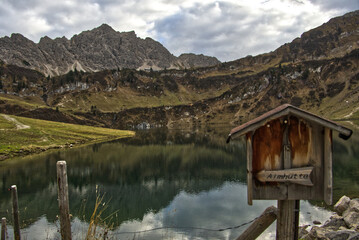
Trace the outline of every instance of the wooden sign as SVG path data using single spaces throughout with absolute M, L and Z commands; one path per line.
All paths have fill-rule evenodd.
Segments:
M 311 180 L 311 174 L 313 170 L 313 167 L 305 167 L 303 168 L 299 168 L 280 170 L 263 170 L 257 173 L 255 177 L 261 182 L 287 182 L 308 186 L 313 186 L 313 184 Z
M 247 190 L 248 204 L 252 205 L 252 199 L 278 199 L 277 228 L 276 239 L 298 239 L 299 214 L 300 200 L 324 200 L 328 205 L 332 204 L 332 191 L 333 187 L 332 176 L 332 130 L 338 131 L 341 138 L 348 139 L 353 134 L 351 130 L 336 123 L 290 105 L 285 104 L 231 130 L 227 142 L 233 137 L 245 135 L 247 144 Z
M 332 171 L 332 144 L 333 146 L 332 134 L 333 130 L 338 131 L 341 138 L 348 139 L 353 131 L 336 123 L 290 105 L 285 104 L 231 130 L 227 142 L 232 138 L 245 135 L 247 148 L 247 190 L 248 204 L 252 205 L 252 199 L 285 200 L 324 200 L 328 205 L 332 204 L 332 192 L 333 188 Z

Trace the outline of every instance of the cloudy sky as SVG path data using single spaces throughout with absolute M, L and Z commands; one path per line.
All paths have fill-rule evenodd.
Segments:
M 99 26 L 103 23 L 107 23 L 117 31 L 135 31 L 140 38 L 150 37 L 160 42 L 171 52 L 176 55 L 189 52 L 214 56 L 223 61 L 234 60 L 249 55 L 255 55 L 274 50 L 281 45 L 298 37 L 304 32 L 320 25 L 332 18 L 359 9 L 359 0 L 225 0 L 219 1 L 209 0 L 67 0 L 0 0 L 0 37 L 9 36 L 13 33 L 20 33 L 37 43 L 41 37 L 46 35 L 52 38 L 64 36 L 68 38 L 85 30 L 89 30 Z

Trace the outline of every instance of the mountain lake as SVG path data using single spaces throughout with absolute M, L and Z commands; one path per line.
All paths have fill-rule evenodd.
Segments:
M 73 239 L 85 239 L 97 197 L 104 198 L 99 208 L 103 209 L 102 216 L 110 230 L 106 233 L 109 239 L 235 239 L 249 226 L 247 223 L 257 217 L 268 207 L 272 205 L 276 206 L 276 201 L 254 200 L 251 207 L 247 203 L 246 168 L 246 149 L 244 139 L 234 140 L 227 144 L 226 139 L 230 129 L 218 127 L 201 131 L 193 131 L 158 129 L 138 131 L 136 137 L 64 150 L 55 150 L 40 154 L 0 162 L 0 217 L 8 218 L 8 234 L 11 239 L 14 233 L 11 227 L 11 195 L 8 189 L 13 184 L 17 185 L 20 210 L 21 234 L 24 239 L 60 239 L 58 213 L 56 174 L 56 161 L 66 160 L 69 186 L 70 211 L 72 215 L 72 229 Z M 334 145 L 333 154 L 333 199 L 334 203 L 344 194 L 350 197 L 359 197 L 359 131 L 354 126 L 349 126 L 354 132 L 352 137 L 346 141 L 339 138 L 337 133 L 333 132 Z M 312 225 L 315 220 L 323 223 L 332 215 L 332 208 L 319 201 L 302 201 L 300 203 L 300 225 Z M 261 235 L 261 239 L 273 239 L 275 235 L 275 222 Z M 99 226 L 97 232 L 104 234 L 106 230 Z

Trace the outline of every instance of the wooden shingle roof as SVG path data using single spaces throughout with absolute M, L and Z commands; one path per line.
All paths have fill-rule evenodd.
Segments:
M 340 125 L 333 121 L 320 117 L 316 115 L 293 106 L 289 104 L 284 104 L 252 120 L 232 129 L 228 137 L 227 142 L 229 142 L 231 138 L 238 137 L 247 133 L 255 130 L 260 127 L 264 125 L 268 122 L 274 119 L 289 115 L 299 117 L 308 121 L 316 123 L 328 128 L 339 132 L 339 136 L 344 139 L 349 139 L 352 134 L 352 130 Z

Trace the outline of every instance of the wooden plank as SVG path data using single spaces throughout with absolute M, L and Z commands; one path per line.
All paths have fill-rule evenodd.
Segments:
M 20 228 L 19 212 L 18 205 L 18 198 L 17 187 L 16 185 L 12 185 L 11 188 L 12 204 L 13 222 L 14 234 L 14 238 L 15 240 L 19 240 L 21 239 Z
M 297 233 L 296 226 L 296 217 L 295 212 L 296 200 L 278 200 L 278 215 L 276 233 L 276 239 L 279 240 L 291 240 L 295 239 L 296 231 Z
M 265 231 L 277 218 L 277 208 L 273 206 L 270 206 L 248 227 L 236 240 L 253 240 L 255 239 Z
M 247 197 L 248 205 L 252 205 L 253 203 L 253 188 L 252 190 L 253 186 L 252 165 L 253 153 L 252 144 L 252 140 L 253 134 L 254 133 L 250 132 L 246 134 L 247 140 L 247 145 L 246 143 L 247 149 Z
M 312 178 L 314 185 L 311 190 L 312 195 L 312 199 L 318 199 L 323 200 L 323 178 L 324 180 L 323 172 L 324 174 L 323 167 L 323 153 L 324 155 L 323 148 L 324 150 L 323 132 L 325 128 L 323 126 L 317 125 L 313 125 L 312 132 L 313 130 L 312 137 L 312 149 L 310 165 L 314 167 Z
M 324 132 L 324 179 L 323 186 L 324 190 L 323 194 L 324 196 L 324 200 L 328 205 L 332 205 L 332 193 L 333 189 L 332 174 L 332 130 L 325 127 Z
M 7 234 L 6 223 L 6 219 L 4 216 L 1 220 L 1 240 L 6 240 L 7 238 Z
M 290 122 L 288 122 L 288 118 L 284 120 L 285 127 L 283 137 L 283 143 L 282 147 L 283 155 L 283 167 L 284 169 L 288 169 L 292 168 L 292 163 L 291 148 L 291 144 L 289 140 L 289 126 Z
M 265 126 L 264 126 L 256 130 L 253 134 L 252 142 L 253 154 L 252 166 L 253 172 L 258 172 L 265 169 L 268 170 L 278 170 L 283 167 L 281 159 L 283 139 L 283 134 L 284 130 L 282 127 L 282 119 L 277 119 L 267 123 Z
M 71 234 L 71 226 L 70 219 L 69 206 L 68 189 L 67 174 L 67 170 L 66 161 L 58 161 L 57 164 L 57 172 L 58 194 L 58 198 L 60 214 L 60 231 L 62 240 L 70 240 L 72 239 Z
M 295 230 L 294 235 L 294 239 L 298 239 L 299 237 L 299 220 L 300 204 L 300 200 L 295 200 L 295 210 L 294 208 L 295 213 L 293 214 L 295 214 L 294 221 Z
M 281 170 L 263 170 L 256 174 L 255 178 L 262 182 L 288 182 L 303 185 L 309 186 L 313 186 L 313 184 L 310 177 L 313 170 L 313 167 L 307 167 L 303 168 L 296 168 Z
M 283 200 L 288 199 L 287 192 L 287 186 L 284 184 L 264 184 L 260 183 L 262 184 L 253 184 L 253 199 L 258 200 Z
M 294 200 L 298 199 L 305 200 L 323 200 L 322 180 L 323 172 L 322 166 L 323 156 L 323 134 L 324 128 L 321 126 L 314 123 L 308 123 L 307 130 L 308 128 L 312 131 L 309 135 L 305 131 L 300 134 L 305 134 L 309 136 L 308 141 L 304 141 L 306 138 L 301 137 L 302 141 L 297 141 L 297 145 L 303 145 L 301 146 L 292 146 L 293 153 L 297 159 L 295 167 L 299 167 L 310 166 L 314 167 L 313 171 L 311 175 L 311 180 L 314 186 L 309 186 L 294 184 L 288 184 L 288 200 Z M 309 160 L 299 161 L 299 156 Z M 299 163 L 302 164 L 304 165 L 299 165 Z M 306 143 L 308 143 L 306 147 Z
M 298 236 L 298 230 L 299 224 L 296 220 L 298 217 L 295 212 L 296 208 L 296 200 L 277 200 L 278 208 L 278 215 L 276 233 L 276 239 L 281 240 L 291 240 L 295 239 L 295 236 Z M 291 150 L 288 146 L 290 145 L 289 138 L 289 128 L 287 123 L 286 127 L 285 132 L 283 136 L 284 137 L 283 142 L 283 156 L 284 168 L 287 169 L 292 167 L 292 161 Z

